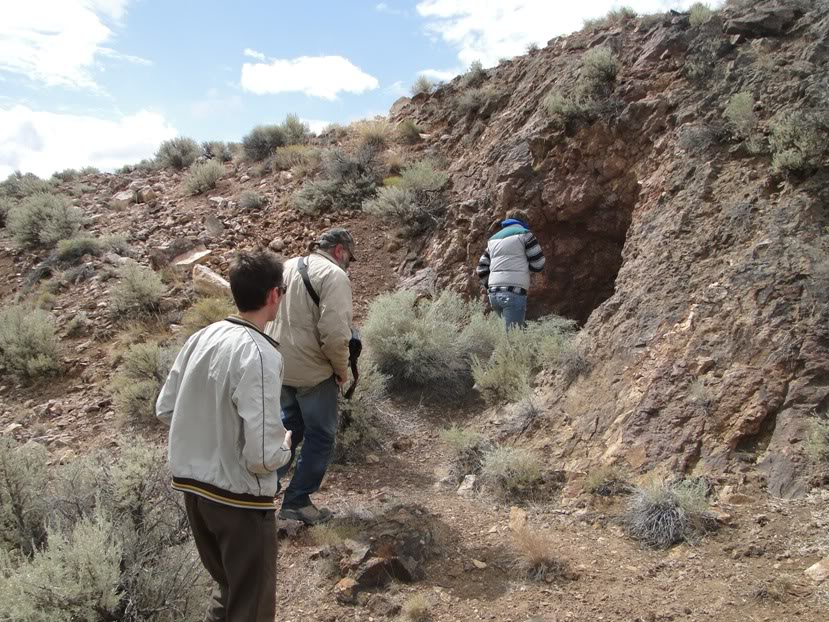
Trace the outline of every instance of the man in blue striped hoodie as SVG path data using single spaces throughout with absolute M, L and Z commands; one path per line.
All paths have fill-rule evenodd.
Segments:
M 481 258 L 477 267 L 477 272 L 483 286 L 487 290 L 491 306 L 498 316 L 503 318 L 507 329 L 517 326 L 524 326 L 528 291 L 530 284 L 530 272 L 540 272 L 544 270 L 545 259 L 540 245 L 527 224 L 528 217 L 524 212 L 518 211 L 512 213 L 500 223 L 501 229 L 488 240 L 487 247 Z

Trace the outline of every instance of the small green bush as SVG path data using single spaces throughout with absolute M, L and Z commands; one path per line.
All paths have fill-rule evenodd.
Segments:
M 184 314 L 182 324 L 183 336 L 188 337 L 203 328 L 213 323 L 224 319 L 236 312 L 236 308 L 230 298 L 221 298 L 209 297 L 200 299 L 189 308 Z
M 448 181 L 448 175 L 438 169 L 433 161 L 424 159 L 407 166 L 400 172 L 400 180 L 389 186 L 385 186 L 379 190 L 376 197 L 367 201 L 362 207 L 365 212 L 389 223 L 400 225 L 408 234 L 416 234 L 426 229 L 429 225 L 434 224 L 445 209 L 445 204 L 440 193 Z
M 582 59 L 582 67 L 580 77 L 582 88 L 587 88 L 594 95 L 603 88 L 604 84 L 614 81 L 618 73 L 620 66 L 617 58 L 613 52 L 607 47 L 598 47 L 590 50 L 585 53 Z
M 466 90 L 461 93 L 456 100 L 455 107 L 461 114 L 467 114 L 478 113 L 482 111 L 493 101 L 501 97 L 501 92 L 492 86 L 483 86 L 485 87 L 471 88 Z
M 54 185 L 49 181 L 43 180 L 31 173 L 22 174 L 18 170 L 7 178 L 4 182 L 0 183 L 0 193 L 16 199 L 22 199 L 31 195 L 39 193 L 50 193 L 55 191 Z
M 517 338 L 518 333 L 510 336 L 506 342 L 496 349 L 488 360 L 482 361 L 478 359 L 473 360 L 472 371 L 476 389 L 481 393 L 487 403 L 497 403 L 518 401 L 527 397 L 530 393 L 530 385 L 533 357 L 532 346 L 524 339 Z
M 177 137 L 172 139 L 162 142 L 155 156 L 155 160 L 158 165 L 163 168 L 172 168 L 177 170 L 181 170 L 189 167 L 194 163 L 201 153 L 199 146 L 193 139 L 185 137 Z
M 433 93 L 436 87 L 436 83 L 432 80 L 425 76 L 419 76 L 412 86 L 411 91 L 412 97 L 422 93 L 429 94 Z
M 206 158 L 218 160 L 220 162 L 228 162 L 232 160 L 232 154 L 228 144 L 221 141 L 208 141 L 202 143 L 202 153 Z
M 706 496 L 707 488 L 701 480 L 685 480 L 672 484 L 663 481 L 651 480 L 642 486 L 636 487 L 623 517 L 623 522 L 628 535 L 648 546 L 656 548 L 666 548 L 683 541 L 692 542 L 715 526 L 709 511 Z
M 309 125 L 301 120 L 299 116 L 295 114 L 288 114 L 283 124 L 285 135 L 285 140 L 288 145 L 298 145 L 307 143 L 311 135 Z
M 249 210 L 259 209 L 266 205 L 266 201 L 265 197 L 253 191 L 243 191 L 240 196 L 239 205 L 242 209 Z
M 0 227 L 4 227 L 6 224 L 6 220 L 9 212 L 16 202 L 10 198 L 4 196 L 0 196 Z
M 506 500 L 524 497 L 535 489 L 542 481 L 541 463 L 535 455 L 529 451 L 521 448 L 507 447 L 496 447 L 484 455 L 481 472 L 482 481 L 484 486 L 499 499 Z
M 242 146 L 244 154 L 247 159 L 255 162 L 259 162 L 264 160 L 271 156 L 277 148 L 286 144 L 287 140 L 284 127 L 280 125 L 261 125 L 253 128 L 247 135 L 243 137 Z
M 387 377 L 380 372 L 375 364 L 370 363 L 361 365 L 359 383 L 351 400 L 339 399 L 338 411 L 340 412 L 335 452 L 335 458 L 338 463 L 363 462 L 368 453 L 378 450 L 382 447 L 384 438 L 388 437 L 388 427 L 383 414 L 382 406 L 386 396 Z
M 106 246 L 103 241 L 96 238 L 83 236 L 59 241 L 57 245 L 57 257 L 60 262 L 71 264 L 77 264 L 85 255 L 100 256 L 104 251 Z
M 772 163 L 775 172 L 782 173 L 806 171 L 824 166 L 829 142 L 829 112 L 822 110 L 800 110 L 795 112 L 784 111 L 772 120 L 770 144 L 773 156 Z
M 706 22 L 713 14 L 713 12 L 709 5 L 701 2 L 695 2 L 690 8 L 690 18 L 689 16 L 690 26 L 695 28 L 700 26 Z
M 314 215 L 335 210 L 352 210 L 361 209 L 364 201 L 372 197 L 375 193 L 379 176 L 378 153 L 374 147 L 363 145 L 353 155 L 336 148 L 326 152 L 322 164 L 322 174 L 320 179 L 305 183 L 301 190 L 292 197 L 292 206 L 302 213 Z
M 27 197 L 10 209 L 7 218 L 7 228 L 17 243 L 22 247 L 53 246 L 60 240 L 76 236 L 83 222 L 82 212 L 62 196 L 42 193 L 37 193 Z
M 818 417 L 811 422 L 811 428 L 805 446 L 807 456 L 816 464 L 829 463 L 829 418 L 825 415 Z
M 0 557 L 3 551 L 9 552 L 18 551 L 30 556 L 45 539 L 45 522 L 48 511 L 48 504 L 43 494 L 47 479 L 46 468 L 47 451 L 42 445 L 32 442 L 19 446 L 12 438 L 0 437 Z
M 396 131 L 398 139 L 402 142 L 408 144 L 414 144 L 420 141 L 420 134 L 422 133 L 422 129 L 411 119 L 406 119 L 398 124 Z
M 83 176 L 93 175 L 100 174 L 100 170 L 96 167 L 92 166 L 85 166 L 80 171 L 80 175 Z
M 746 91 L 735 94 L 731 97 L 725 110 L 724 115 L 727 121 L 729 127 L 736 136 L 741 139 L 746 139 L 750 137 L 754 130 L 756 123 L 756 117 L 754 111 L 754 99 L 751 93 Z
M 478 60 L 471 63 L 466 73 L 461 78 L 461 86 L 464 88 L 470 88 L 477 87 L 486 79 L 486 72 L 483 68 L 482 63 Z
M 156 342 L 134 344 L 125 355 L 122 363 L 112 381 L 111 388 L 116 409 L 123 421 L 136 424 L 156 423 L 155 410 L 155 403 L 161 388 L 168 374 L 177 353 L 176 349 L 162 347 Z
M 130 256 L 130 249 L 127 236 L 124 234 L 109 234 L 111 235 L 106 235 L 100 238 L 105 247 L 115 253 L 121 256 Z
M 60 367 L 60 354 L 54 318 L 45 311 L 16 305 L 0 310 L 0 363 L 10 375 L 19 379 L 30 380 L 37 377 L 56 373 Z
M 590 18 L 583 20 L 583 28 L 590 30 L 600 28 L 605 28 L 616 25 L 629 20 L 636 19 L 638 13 L 630 7 L 623 6 L 617 9 L 614 9 L 608 12 L 605 17 L 595 18 Z
M 214 159 L 194 164 L 191 168 L 190 172 L 183 182 L 183 186 L 186 192 L 191 195 L 195 195 L 200 194 L 208 190 L 215 188 L 218 181 L 225 173 L 224 167 L 220 161 Z
M 59 172 L 55 172 L 52 176 L 53 179 L 63 182 L 67 182 L 75 180 L 78 176 L 78 170 L 69 168 Z
M 121 267 L 118 274 L 118 282 L 111 288 L 111 295 L 113 311 L 124 316 L 138 317 L 152 314 L 156 312 L 160 301 L 166 289 L 158 275 L 152 269 L 130 262 Z

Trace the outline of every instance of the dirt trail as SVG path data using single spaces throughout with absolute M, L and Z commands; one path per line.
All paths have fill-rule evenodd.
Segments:
M 339 511 L 357 508 L 375 510 L 385 503 L 418 504 L 431 511 L 444 535 L 438 554 L 426 566 L 426 579 L 410 585 L 395 584 L 386 591 L 391 601 L 401 603 L 417 592 L 428 598 L 433 620 L 537 620 L 611 621 L 710 620 L 738 622 L 772 620 L 825 620 L 829 614 L 827 594 L 816 594 L 802 571 L 820 558 L 816 550 L 809 548 L 822 540 L 826 545 L 827 499 L 796 502 L 760 501 L 749 505 L 720 507 L 731 515 L 730 523 L 695 546 L 681 545 L 667 551 L 644 550 L 624 535 L 614 518 L 622 511 L 624 500 L 583 497 L 526 505 L 529 526 L 552 534 L 559 554 L 579 578 L 545 583 L 525 582 L 511 570 L 510 508 L 479 497 L 465 499 L 452 490 L 435 489 L 435 467 L 448 464 L 449 452 L 438 436 L 439 428 L 464 418 L 473 427 L 484 427 L 486 422 L 462 412 L 416 409 L 410 403 L 389 406 L 399 437 L 412 443 L 406 450 L 382 453 L 380 463 L 334 467 L 315 500 Z M 317 548 L 303 534 L 284 541 L 280 553 L 279 605 L 283 622 L 383 619 L 370 600 L 354 606 L 337 604 L 332 589 L 335 581 L 316 574 L 308 555 Z M 759 595 L 769 591 L 782 590 L 781 601 Z M 479 569 L 473 560 L 487 564 Z

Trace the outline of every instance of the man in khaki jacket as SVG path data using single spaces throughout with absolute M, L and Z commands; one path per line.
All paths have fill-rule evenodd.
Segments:
M 319 489 L 333 454 L 337 429 L 337 400 L 339 389 L 347 380 L 352 319 L 352 291 L 347 272 L 350 262 L 355 260 L 353 236 L 345 229 L 335 228 L 324 233 L 316 243 L 312 244 L 310 256 L 290 259 L 285 265 L 286 293 L 275 322 L 269 325 L 267 331 L 280 345 L 279 349 L 284 361 L 284 376 L 281 398 L 283 424 L 293 435 L 291 461 L 278 470 L 280 481 L 287 472 L 294 457 L 294 448 L 304 440 L 292 479 L 285 493 L 279 517 L 314 524 L 324 522 L 332 516 L 329 509 L 315 507 L 309 496 Z M 301 268 L 304 263 L 306 269 L 311 292 L 304 281 Z

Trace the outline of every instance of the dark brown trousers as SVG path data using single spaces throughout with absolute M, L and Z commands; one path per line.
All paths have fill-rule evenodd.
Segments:
M 271 510 L 241 509 L 214 502 L 190 493 L 184 493 L 187 516 L 202 563 L 215 582 L 205 622 L 274 622 L 275 612 L 277 537 L 275 526 L 275 512 Z

